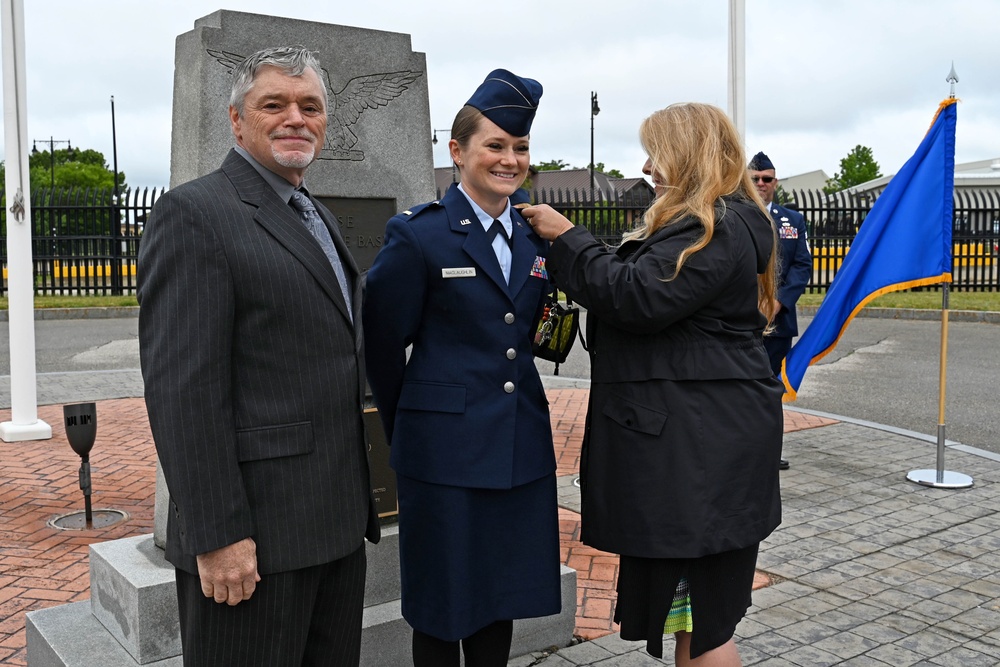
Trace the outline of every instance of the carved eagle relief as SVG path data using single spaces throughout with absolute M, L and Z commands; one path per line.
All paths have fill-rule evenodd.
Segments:
M 355 148 L 359 139 L 351 129 L 365 110 L 386 106 L 408 89 L 409 85 L 421 76 L 422 72 L 404 71 L 363 75 L 350 79 L 339 92 L 334 91 L 328 70 L 321 67 L 320 74 L 327 92 L 329 101 L 327 129 L 324 146 L 317 158 L 337 160 L 364 160 L 364 151 Z M 231 74 L 237 66 L 245 60 L 245 56 L 225 51 L 205 49 L 215 59 Z

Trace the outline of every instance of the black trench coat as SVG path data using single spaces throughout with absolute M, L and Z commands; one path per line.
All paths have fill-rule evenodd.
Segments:
M 678 253 L 702 234 L 702 225 L 692 218 L 667 225 L 645 240 L 627 242 L 613 253 L 578 226 L 553 242 L 547 264 L 558 287 L 587 308 L 592 381 L 581 467 L 582 541 L 595 548 L 624 555 L 649 558 L 690 558 L 737 549 L 760 542 L 781 523 L 778 466 L 782 440 L 781 385 L 772 375 L 761 337 L 767 321 L 757 308 L 757 274 L 763 271 L 773 247 L 773 224 L 752 203 L 728 198 L 718 207 L 714 236 L 706 247 L 688 258 L 676 279 L 670 280 Z

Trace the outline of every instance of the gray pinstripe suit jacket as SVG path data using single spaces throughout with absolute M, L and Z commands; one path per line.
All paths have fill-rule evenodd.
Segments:
M 377 542 L 379 531 L 371 492 L 362 414 L 364 379 L 360 283 L 357 268 L 341 238 L 335 218 L 321 204 L 316 205 L 331 230 L 353 288 L 354 316 L 352 325 L 332 267 L 297 215 L 243 157 L 231 151 L 219 170 L 171 190 L 158 201 L 143 232 L 138 262 L 140 354 L 150 426 L 170 494 L 166 558 L 178 568 L 197 574 L 195 556 L 252 536 L 257 545 L 258 571 L 263 575 L 326 563 L 354 552 L 366 538 Z

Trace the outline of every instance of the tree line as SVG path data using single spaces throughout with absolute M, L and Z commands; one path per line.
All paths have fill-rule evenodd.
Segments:
M 853 149 L 839 163 L 840 169 L 833 177 L 827 180 L 823 190 L 827 194 L 832 194 L 878 178 L 882 176 L 879 165 L 875 160 L 871 148 L 859 144 Z M 532 166 L 536 171 L 559 171 L 565 169 L 577 169 L 560 159 L 553 159 Z M 617 169 L 606 169 L 604 162 L 594 164 L 594 172 L 603 173 L 614 178 L 624 178 L 623 174 Z
M 69 146 L 65 149 L 41 150 L 33 149 L 29 156 L 30 187 L 32 191 L 54 188 L 59 189 L 68 188 L 113 189 L 115 185 L 115 174 L 102 152 L 92 149 L 82 149 Z M 124 191 L 127 187 L 125 171 L 118 171 L 118 191 Z M 0 187 L 5 181 L 5 164 L 0 160 Z
M 33 191 L 42 188 L 72 188 L 111 189 L 115 187 L 115 175 L 102 152 L 96 150 L 67 147 L 63 149 L 32 151 L 29 157 L 30 186 Z M 840 170 L 827 180 L 824 192 L 828 194 L 846 189 L 882 176 L 878 163 L 874 160 L 872 149 L 859 144 L 840 161 Z M 575 168 L 559 158 L 532 165 L 536 171 L 556 171 Z M 602 161 L 594 165 L 594 171 L 615 178 L 625 178 L 618 169 L 608 169 Z M 128 189 L 125 171 L 118 171 L 118 191 Z M 0 160 L 0 187 L 5 181 L 5 164 Z

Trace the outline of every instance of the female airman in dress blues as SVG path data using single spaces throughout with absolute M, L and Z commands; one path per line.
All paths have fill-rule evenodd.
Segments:
M 560 612 L 559 553 L 555 467 L 547 400 L 531 354 L 531 343 L 549 285 L 545 262 L 548 244 L 533 232 L 509 200 L 523 183 L 529 168 L 529 131 L 542 90 L 540 83 L 497 69 L 489 75 L 458 114 L 451 129 L 450 152 L 462 179 L 441 200 L 417 206 L 389 220 L 384 245 L 367 276 L 364 316 L 369 381 L 391 448 L 391 464 L 397 474 L 403 616 L 412 627 L 414 666 L 458 667 L 460 646 L 468 667 L 506 666 L 511 643 L 513 619 L 550 615 Z

